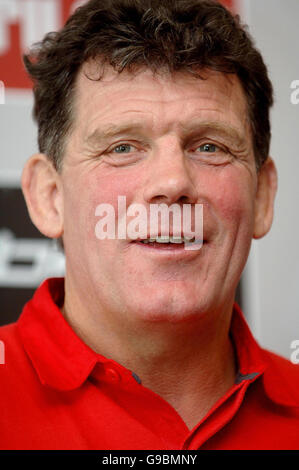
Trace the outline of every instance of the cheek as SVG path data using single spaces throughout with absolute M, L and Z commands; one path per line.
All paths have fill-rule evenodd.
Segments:
M 117 218 L 118 196 L 125 196 L 127 205 L 132 202 L 132 198 L 137 190 L 136 186 L 139 179 L 133 172 L 117 172 L 117 174 L 110 169 L 105 172 L 103 168 L 96 169 L 96 168 L 85 174 L 81 175 L 80 181 L 72 184 L 72 192 L 69 196 L 69 200 L 71 205 L 70 212 L 76 216 L 76 226 L 83 237 L 88 239 L 89 242 L 96 243 L 100 242 L 95 235 L 95 227 L 100 217 L 95 215 L 96 208 L 100 204 L 110 204 L 114 209 Z
M 245 168 L 241 169 L 231 166 L 223 169 L 215 176 L 210 178 L 209 184 L 210 190 L 210 198 L 212 210 L 216 212 L 215 216 L 225 225 L 227 229 L 234 230 L 243 230 L 247 233 L 253 230 L 254 200 L 253 195 L 254 191 L 251 177 L 249 173 Z

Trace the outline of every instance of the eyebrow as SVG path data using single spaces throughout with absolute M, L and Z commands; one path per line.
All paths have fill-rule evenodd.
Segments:
M 209 120 L 203 121 L 194 119 L 188 125 L 179 125 L 182 133 L 182 137 L 185 138 L 196 135 L 201 136 L 199 135 L 208 131 L 215 132 L 225 138 L 228 138 L 238 146 L 241 146 L 245 144 L 245 135 L 235 127 L 224 122 Z M 129 135 L 137 134 L 136 132 L 144 134 L 146 128 L 148 127 L 145 123 L 131 121 L 121 124 L 115 124 L 113 123 L 107 124 L 101 128 L 95 129 L 86 139 L 86 143 L 89 145 L 96 145 L 103 141 L 108 140 L 122 134 Z
M 95 129 L 86 139 L 86 143 L 91 145 L 95 145 L 104 140 L 107 140 L 116 136 L 123 134 L 133 134 L 137 131 L 141 132 L 145 128 L 144 124 L 140 123 L 135 123 L 131 121 L 131 122 L 118 125 L 113 123 L 103 126 L 105 127 Z
M 193 120 L 189 125 L 181 127 L 185 136 L 195 134 L 200 134 L 208 131 L 215 132 L 225 138 L 228 138 L 238 146 L 245 145 L 245 135 L 242 131 L 231 125 L 224 122 L 218 121 L 214 121 L 210 120 L 204 121 Z

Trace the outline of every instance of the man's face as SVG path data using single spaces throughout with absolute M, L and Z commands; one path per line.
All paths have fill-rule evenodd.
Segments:
M 67 284 L 83 299 L 86 308 L 118 319 L 160 321 L 178 321 L 222 308 L 233 300 L 235 289 L 247 258 L 254 229 L 255 199 L 257 180 L 248 115 L 244 94 L 236 76 L 207 71 L 203 72 L 207 79 L 203 80 L 184 74 L 154 76 L 148 69 L 134 75 L 127 73 L 119 75 L 108 68 L 100 81 L 88 79 L 81 69 L 77 82 L 74 130 L 68 139 L 61 176 L 64 211 L 64 241 L 67 265 Z M 118 196 L 126 196 L 127 206 L 137 202 L 149 209 L 150 204 L 164 203 L 169 204 L 203 204 L 204 242 L 202 249 L 193 251 L 153 247 L 126 239 L 98 240 L 95 234 L 95 227 L 99 218 L 95 216 L 95 209 L 101 202 L 114 206 L 116 217 Z

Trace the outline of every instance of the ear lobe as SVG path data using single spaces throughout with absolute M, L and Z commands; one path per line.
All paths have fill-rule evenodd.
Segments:
M 275 196 L 277 191 L 277 172 L 275 162 L 269 156 L 259 171 L 258 176 L 258 182 L 255 203 L 255 210 L 254 231 L 253 238 L 258 239 L 267 234 L 271 227 L 273 219 L 274 205 Z
M 34 154 L 27 162 L 23 170 L 22 177 L 22 188 L 31 220 L 41 233 L 50 238 L 57 238 L 61 236 L 63 232 L 63 203 L 60 177 L 50 160 L 43 154 Z

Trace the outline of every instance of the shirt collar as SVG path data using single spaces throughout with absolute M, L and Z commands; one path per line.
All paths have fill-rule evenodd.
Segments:
M 254 338 L 245 320 L 242 312 L 239 306 L 235 302 L 231 324 L 231 333 L 239 367 L 239 373 L 236 381 L 242 381 L 242 377 L 248 380 L 255 378 L 257 374 L 262 376 L 264 390 L 269 399 L 280 405 L 299 407 L 299 402 L 297 386 L 292 379 L 294 376 L 294 365 L 285 359 L 260 347 Z
M 50 278 L 43 282 L 36 291 L 32 299 L 26 304 L 18 321 L 19 330 L 24 347 L 42 383 L 58 390 L 71 390 L 77 388 L 85 381 L 100 357 L 81 340 L 75 333 L 65 319 L 58 306 L 62 306 L 64 297 L 64 278 Z
M 32 299 L 26 304 L 18 321 L 18 328 L 25 349 L 35 369 L 42 384 L 58 390 L 72 390 L 80 387 L 91 373 L 97 363 L 112 362 L 103 356 L 96 353 L 83 342 L 72 329 L 63 316 L 59 307 L 63 305 L 64 293 L 64 278 L 50 278 L 43 282 L 36 291 Z M 280 358 L 273 365 L 273 357 L 259 346 L 253 337 L 249 329 L 239 306 L 235 302 L 232 316 L 230 333 L 235 349 L 239 370 L 236 382 L 253 379 L 258 375 L 262 375 L 265 392 L 274 402 L 288 406 L 299 406 L 297 395 L 287 373 L 285 371 L 285 360 Z M 279 367 L 280 361 L 284 361 L 284 367 Z

